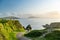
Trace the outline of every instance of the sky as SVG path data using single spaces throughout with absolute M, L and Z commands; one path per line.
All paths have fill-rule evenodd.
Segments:
M 60 0 L 0 0 L 0 17 L 7 16 L 16 16 L 23 17 L 36 16 L 43 18 L 59 18 L 60 16 Z

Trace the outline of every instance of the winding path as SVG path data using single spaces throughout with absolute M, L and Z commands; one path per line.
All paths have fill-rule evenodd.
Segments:
M 19 34 L 18 32 L 16 36 L 18 40 L 32 40 L 28 38 L 23 36 L 25 34 L 23 32 L 19 32 Z

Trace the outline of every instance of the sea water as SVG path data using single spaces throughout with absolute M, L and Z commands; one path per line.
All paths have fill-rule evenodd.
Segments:
M 43 26 L 41 25 L 49 24 L 53 22 L 60 22 L 60 19 L 55 19 L 43 18 L 23 18 L 19 19 L 20 22 L 25 28 L 29 23 L 34 31 L 35 30 L 43 29 Z

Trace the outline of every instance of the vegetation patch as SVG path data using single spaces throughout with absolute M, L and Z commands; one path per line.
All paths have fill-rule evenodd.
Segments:
M 0 19 L 0 40 L 17 40 L 16 35 L 18 32 L 24 32 L 25 31 L 23 27 L 19 22 L 18 20 L 10 20 Z
M 45 36 L 46 40 L 60 40 L 60 31 L 53 31 L 53 32 L 48 34 Z
M 43 33 L 42 31 L 38 30 L 34 30 L 24 35 L 27 37 L 33 38 L 41 36 Z

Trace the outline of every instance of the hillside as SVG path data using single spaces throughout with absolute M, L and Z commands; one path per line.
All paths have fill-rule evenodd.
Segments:
M 19 32 L 24 32 L 25 31 L 23 27 L 18 20 L 8 20 L 0 19 L 0 40 L 18 40 L 16 38 L 16 34 Z
M 41 38 L 40 36 L 44 33 L 46 32 L 43 30 L 34 30 L 29 33 L 24 35 L 27 37 L 31 38 L 33 40 L 60 40 L 60 30 L 56 30 L 51 32 L 52 33 L 49 33 L 44 37 Z
M 60 40 L 60 31 L 53 31 L 53 32 L 48 34 L 45 36 L 46 40 Z

